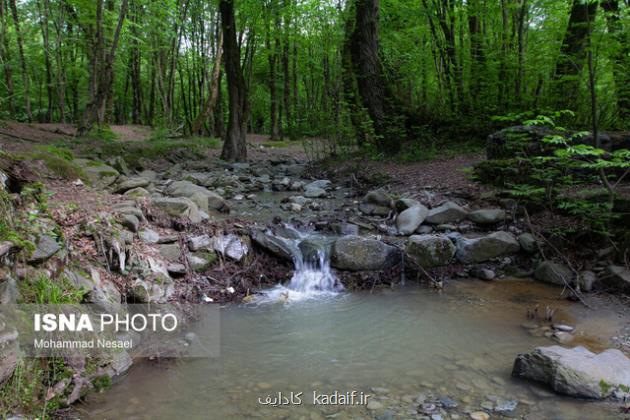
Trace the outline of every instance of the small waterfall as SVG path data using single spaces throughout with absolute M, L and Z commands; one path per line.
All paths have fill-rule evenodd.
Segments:
M 280 284 L 273 288 L 263 292 L 255 302 L 262 303 L 297 301 L 332 296 L 343 290 L 343 286 L 334 274 L 330 265 L 330 259 L 332 240 L 324 236 L 301 232 L 290 225 L 285 225 L 286 229 L 291 232 L 295 239 L 283 239 L 292 254 L 295 269 L 291 280 L 285 285 Z

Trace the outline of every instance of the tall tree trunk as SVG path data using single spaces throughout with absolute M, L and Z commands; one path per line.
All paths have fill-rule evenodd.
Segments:
M 214 117 L 213 136 L 216 138 L 223 138 L 224 134 L 224 125 L 223 102 L 223 91 L 222 87 L 223 71 L 219 72 L 219 77 L 217 87 L 217 103 L 215 108 Z
M 26 59 L 25 59 L 22 34 L 20 28 L 19 16 L 16 5 L 16 0 L 9 0 L 9 5 L 11 10 L 17 39 L 18 49 L 18 54 L 20 59 L 22 75 L 24 99 L 25 108 L 25 112 L 29 121 L 33 119 L 31 108 L 30 95 L 30 81 L 27 69 Z
M 571 10 L 567 29 L 565 33 L 559 57 L 556 63 L 554 78 L 556 107 L 567 108 L 575 110 L 579 98 L 581 73 L 586 60 L 587 46 L 591 31 L 591 23 L 594 19 L 597 9 L 597 2 L 588 3 L 581 0 L 574 0 Z
M 289 0 L 285 0 L 284 5 L 285 13 L 284 17 L 283 30 L 285 36 L 283 41 L 282 56 L 281 60 L 282 64 L 283 78 L 283 101 L 287 131 L 289 138 L 293 138 L 293 123 L 290 96 L 290 82 L 289 61 L 290 39 L 290 12 L 291 4 Z
M 65 93 L 67 79 L 62 47 L 63 41 L 63 29 L 65 22 L 66 5 L 62 2 L 59 8 L 57 17 L 53 20 L 56 38 L 55 43 L 55 62 L 57 71 L 56 74 L 56 84 L 57 104 L 59 115 L 59 120 L 62 124 L 66 122 L 66 115 L 65 111 L 66 105 L 66 91 Z M 48 4 L 49 0 L 43 0 Z
M 52 66 L 50 57 L 49 26 L 49 21 L 50 9 L 49 0 L 39 0 L 37 4 L 40 17 L 40 24 L 42 35 L 45 66 L 46 77 L 47 105 L 47 112 L 45 118 L 45 122 L 51 122 L 53 117 L 53 103 L 54 101 L 52 75 Z
M 391 93 L 387 87 L 379 54 L 379 0 L 354 0 L 355 9 L 354 26 L 351 38 L 351 49 L 352 63 L 358 89 L 362 102 L 372 122 L 374 132 L 377 137 L 376 141 L 377 148 L 383 152 L 390 153 L 396 152 L 400 146 L 401 127 L 396 125 L 396 111 L 393 106 Z
M 484 61 L 485 63 L 483 48 L 483 35 L 481 29 L 481 18 L 482 14 L 478 0 L 473 0 L 468 2 L 468 27 L 470 35 L 470 45 L 471 64 L 471 95 L 473 101 L 480 99 L 479 95 L 483 90 L 482 86 L 484 75 Z
M 0 42 L 0 64 L 2 64 L 7 92 L 7 110 L 11 115 L 15 115 L 14 95 L 13 78 L 12 76 L 13 72 L 11 62 L 10 48 L 9 43 L 7 29 L 7 15 L 5 12 L 5 0 L 0 0 L 0 37 L 2 38 Z
M 280 130 L 278 118 L 277 78 L 276 70 L 279 45 L 279 38 L 278 34 L 281 29 L 277 2 L 272 0 L 270 6 L 271 10 L 269 14 L 268 20 L 274 20 L 273 31 L 269 23 L 266 38 L 266 45 L 268 52 L 269 78 L 270 104 L 269 113 L 270 111 L 270 140 L 276 140 L 280 138 Z M 273 46 L 271 42 L 271 31 L 273 34 Z
M 141 72 L 141 53 L 139 44 L 137 40 L 140 36 L 138 26 L 140 22 L 142 5 L 136 0 L 132 0 L 130 7 L 130 19 L 133 23 L 131 30 L 132 37 L 130 41 L 130 76 L 132 95 L 132 101 L 131 118 L 133 124 L 140 124 L 142 115 L 142 95 Z
M 604 0 L 601 4 L 606 13 L 608 31 L 614 44 L 612 49 L 613 75 L 616 90 L 617 104 L 620 119 L 627 124 L 630 120 L 630 71 L 628 70 L 630 66 L 630 43 L 629 28 L 624 28 L 620 20 L 620 12 L 618 0 Z M 630 1 L 626 7 L 630 7 Z
M 224 56 L 229 98 L 229 120 L 221 157 L 227 161 L 236 161 L 243 162 L 247 161 L 247 145 L 246 140 L 248 115 L 249 111 L 248 94 L 241 66 L 241 60 L 240 47 L 237 41 L 237 35 L 233 0 L 220 0 L 219 5 L 222 27 L 224 35 Z
M 216 53 L 213 66 L 211 82 L 209 88 L 209 94 L 201 110 L 201 111 L 192 125 L 191 134 L 199 134 L 204 124 L 209 120 L 211 120 L 209 126 L 213 126 L 214 111 L 217 101 L 220 88 L 220 77 L 223 48 L 223 32 L 219 31 L 217 43 Z
M 525 79 L 525 42 L 527 27 L 526 23 L 528 16 L 528 0 L 521 0 L 521 5 L 518 17 L 518 72 L 515 84 L 515 98 L 521 106 L 523 104 L 523 94 Z

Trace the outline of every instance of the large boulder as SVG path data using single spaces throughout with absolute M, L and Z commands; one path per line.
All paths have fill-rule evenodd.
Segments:
M 189 199 L 195 203 L 199 208 L 205 212 L 208 212 L 212 210 L 223 212 L 229 211 L 229 207 L 224 199 L 219 195 L 210 191 L 204 187 L 195 184 L 189 181 L 175 181 L 167 186 L 165 193 L 173 197 L 184 197 Z
M 398 248 L 384 243 L 375 239 L 364 238 L 359 236 L 349 235 L 338 239 L 334 242 L 332 250 L 332 266 L 341 270 L 356 271 L 371 271 L 382 270 L 393 266 L 400 261 L 400 252 Z
M 520 245 L 514 236 L 510 233 L 503 231 L 499 231 L 486 236 L 472 238 L 460 237 L 457 240 L 457 245 L 456 258 L 463 263 L 475 263 L 484 262 L 497 257 L 517 253 L 520 249 Z
M 114 188 L 114 192 L 122 194 L 129 190 L 139 188 L 143 188 L 149 186 L 150 181 L 144 178 L 140 177 L 129 177 L 131 178 L 126 178 L 119 180 Z
M 250 233 L 250 237 L 255 244 L 272 254 L 286 260 L 293 261 L 294 257 L 296 254 L 296 248 L 292 241 L 288 239 L 270 234 L 260 230 L 252 230 Z
M 515 361 L 512 375 L 544 383 L 550 386 L 555 392 L 575 397 L 601 399 L 613 396 L 620 390 L 626 392 L 630 386 L 630 360 L 620 351 L 616 349 L 610 349 L 598 354 L 593 353 L 583 347 L 577 347 L 569 349 L 558 346 L 540 347 L 529 353 L 519 354 Z
M 362 201 L 359 205 L 359 210 L 363 213 L 367 215 L 388 216 L 394 204 L 390 195 L 380 188 L 379 190 L 369 191 L 364 197 Z
M 425 206 L 420 204 L 410 207 L 400 213 L 397 218 L 396 221 L 398 233 L 402 235 L 409 235 L 416 231 L 417 228 L 423 223 L 427 216 L 429 211 Z
M 544 261 L 538 264 L 534 272 L 534 278 L 539 281 L 551 284 L 562 286 L 573 284 L 574 273 L 569 268 L 564 265 L 550 261 Z
M 477 224 L 482 225 L 492 225 L 497 224 L 504 221 L 506 217 L 506 212 L 502 209 L 480 209 L 472 212 L 468 214 L 468 219 Z
M 160 197 L 151 199 L 151 206 L 161 210 L 173 217 L 180 218 L 188 218 L 193 223 L 199 223 L 203 220 L 197 206 L 194 202 L 187 198 L 181 197 L 176 198 L 164 197 Z
M 81 167 L 90 185 L 96 188 L 105 188 L 110 186 L 116 182 L 120 174 L 116 169 L 101 162 L 84 159 L 76 159 L 72 162 Z
M 623 266 L 613 265 L 607 266 L 607 268 L 602 279 L 602 283 L 603 287 L 612 291 L 624 293 L 630 293 L 630 270 Z
M 42 263 L 46 261 L 59 251 L 61 248 L 55 239 L 47 235 L 41 235 L 36 243 L 36 247 L 34 251 L 28 259 L 28 262 L 32 264 L 37 264 Z
M 405 254 L 410 260 L 424 268 L 443 266 L 449 264 L 452 260 L 456 251 L 456 247 L 448 237 L 436 235 L 413 235 L 409 237 L 405 250 Z
M 449 201 L 437 207 L 430 210 L 427 216 L 426 221 L 432 224 L 446 224 L 460 221 L 466 217 L 468 213 L 467 211 L 457 204 L 451 201 Z

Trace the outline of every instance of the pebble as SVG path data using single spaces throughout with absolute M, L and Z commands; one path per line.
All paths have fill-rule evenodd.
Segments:
M 553 327 L 556 330 L 564 332 L 572 332 L 575 328 L 572 326 L 571 326 L 564 324 L 554 324 Z
M 473 420 L 488 420 L 491 418 L 490 417 L 487 413 L 480 411 L 476 411 L 478 412 L 474 412 L 470 413 L 470 418 Z

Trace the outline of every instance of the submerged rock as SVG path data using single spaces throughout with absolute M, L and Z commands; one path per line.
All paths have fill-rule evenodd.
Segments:
M 423 223 L 427 216 L 429 211 L 425 206 L 418 204 L 403 211 L 399 214 L 396 220 L 397 229 L 399 234 L 404 235 L 410 235 Z
M 452 260 L 455 254 L 456 250 L 455 246 L 450 239 L 444 236 L 434 235 L 413 235 L 409 237 L 405 250 L 406 255 L 410 260 L 424 268 L 443 266 L 449 264 Z
M 460 206 L 452 201 L 448 201 L 440 206 L 430 210 L 426 219 L 427 223 L 436 224 L 436 225 L 461 221 L 467 216 L 468 212 Z
M 544 383 L 550 386 L 555 392 L 575 397 L 601 399 L 607 398 L 615 395 L 615 391 L 622 389 L 627 390 L 630 386 L 630 360 L 620 351 L 616 349 L 609 349 L 598 354 L 593 353 L 581 346 L 569 349 L 558 346 L 538 347 L 532 352 L 518 355 L 515 361 L 512 375 Z
M 370 239 L 357 236 L 350 235 L 338 239 L 334 242 L 332 250 L 332 266 L 341 270 L 358 271 L 371 271 L 382 270 L 391 267 L 400 262 L 400 251 L 395 247 L 374 239 Z
M 457 241 L 457 247 L 456 258 L 463 263 L 475 263 L 484 262 L 500 256 L 516 253 L 520 250 L 520 245 L 512 234 L 504 231 L 499 231 L 486 236 L 474 238 L 459 237 Z

